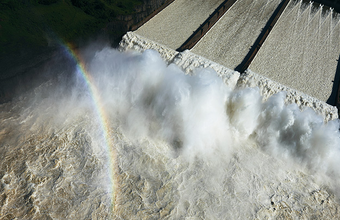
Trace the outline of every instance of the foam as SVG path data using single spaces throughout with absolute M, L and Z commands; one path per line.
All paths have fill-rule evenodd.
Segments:
M 292 218 L 340 218 L 339 205 L 330 191 L 321 187 L 325 185 L 337 190 L 340 175 L 337 170 L 339 161 L 339 121 L 335 120 L 325 123 L 322 117 L 308 108 L 301 112 L 296 104 L 284 105 L 285 93 L 281 92 L 264 99 L 259 88 L 237 86 L 233 89 L 221 79 L 227 76 L 234 77 L 235 72 L 224 69 L 224 74 L 216 74 L 217 65 L 203 58 L 199 59 L 188 51 L 172 58 L 171 62 L 165 62 L 155 50 L 146 50 L 142 53 L 131 51 L 121 53 L 108 47 L 87 51 L 83 65 L 91 78 L 91 83 L 98 88 L 102 106 L 106 113 L 107 129 L 114 142 L 113 146 L 116 153 L 114 178 L 116 185 L 114 214 L 116 219 L 171 218 L 175 219 L 194 218 L 219 219 Z M 60 83 L 43 86 L 30 94 L 24 94 L 26 104 L 18 103 L 17 117 L 12 109 L 10 114 L 0 111 L 5 120 L 0 120 L 2 132 L 11 142 L 5 141 L 3 166 L 14 169 L 24 163 L 30 172 L 35 170 L 34 174 L 50 177 L 51 182 L 42 180 L 37 186 L 19 168 L 17 175 L 6 170 L 0 184 L 13 183 L 5 186 L 6 192 L 11 193 L 14 185 L 19 186 L 19 181 L 26 178 L 28 193 L 32 185 L 35 210 L 46 210 L 51 217 L 81 219 L 84 215 L 106 219 L 105 213 L 110 213 L 108 200 L 111 194 L 106 192 L 106 171 L 107 153 L 96 111 L 92 104 L 93 98 L 76 68 L 69 87 L 64 85 L 70 78 L 60 79 Z M 16 188 L 13 201 L 23 201 L 21 189 Z M 333 186 L 325 181 L 317 182 L 313 175 L 333 182 Z M 73 201 L 66 207 L 57 201 L 68 201 L 70 197 Z M 13 207 L 14 202 L 5 204 L 5 209 Z M 42 152 L 31 151 L 37 147 L 42 148 Z M 29 207 L 24 202 L 17 207 Z M 7 135 L 7 129 L 16 134 Z M 58 198 L 63 189 L 69 189 Z M 84 189 L 81 195 L 77 189 Z M 65 139 L 65 144 L 57 141 Z M 206 66 L 211 68 L 195 68 Z M 46 167 L 46 162 L 52 163 Z M 175 62 L 183 66 L 178 67 Z

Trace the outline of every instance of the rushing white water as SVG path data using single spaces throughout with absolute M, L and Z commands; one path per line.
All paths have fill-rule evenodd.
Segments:
M 334 196 L 340 176 L 338 169 L 340 156 L 339 120 L 334 120 L 324 124 L 323 118 L 308 108 L 301 112 L 296 104 L 284 105 L 284 92 L 275 95 L 264 102 L 257 88 L 230 89 L 212 69 L 196 69 L 193 75 L 185 75 L 181 69 L 173 64 L 167 65 L 155 51 L 148 50 L 143 53 L 131 52 L 122 53 L 110 48 L 104 48 L 95 52 L 87 51 L 83 55 L 86 59 L 86 67 L 91 76 L 93 85 L 97 87 L 114 142 L 113 148 L 117 158 L 107 158 L 102 132 L 93 104 L 93 98 L 84 81 L 71 67 L 65 70 L 73 73 L 71 77 L 63 78 L 46 83 L 10 103 L 1 105 L 0 140 L 0 215 L 10 218 L 101 219 L 115 218 L 132 219 L 151 219 L 168 218 L 173 219 L 194 218 L 217 219 L 225 218 L 306 217 L 316 216 L 325 218 L 339 216 L 338 205 Z M 110 191 L 112 182 L 106 176 L 111 172 L 115 174 L 115 192 Z M 116 171 L 107 171 L 109 162 L 114 162 Z M 109 202 L 113 197 L 114 205 L 111 210 Z M 68 86 L 63 86 L 64 81 L 68 81 Z

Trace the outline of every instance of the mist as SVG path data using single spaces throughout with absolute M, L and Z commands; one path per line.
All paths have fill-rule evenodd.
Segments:
M 2 104 L 3 115 L 17 113 L 17 119 L 10 123 L 13 117 L 8 116 L 7 122 L 2 122 L 2 129 L 11 124 L 12 128 L 21 130 L 23 136 L 9 132 L 4 143 L 8 144 L 23 141 L 29 132 L 37 135 L 47 133 L 67 134 L 66 139 L 71 140 L 83 137 L 78 144 L 87 146 L 78 157 L 94 157 L 101 172 L 83 177 L 82 181 L 87 182 L 93 188 L 101 187 L 105 189 L 101 195 L 111 195 L 107 173 L 109 159 L 105 147 L 112 147 L 122 159 L 117 159 L 121 170 L 144 176 L 159 176 L 162 171 L 154 169 L 164 169 L 169 175 L 173 174 L 178 188 L 173 199 L 178 203 L 172 215 L 181 219 L 188 211 L 188 207 L 200 198 L 206 198 L 207 206 L 215 208 L 207 210 L 206 216 L 219 218 L 226 215 L 225 206 L 230 205 L 228 210 L 240 210 L 232 217 L 243 216 L 239 207 L 246 205 L 246 196 L 236 203 L 231 201 L 222 192 L 246 191 L 250 180 L 245 176 L 239 176 L 239 182 L 230 178 L 237 160 L 258 176 L 272 176 L 277 179 L 295 169 L 316 177 L 323 184 L 330 184 L 334 191 L 340 177 L 338 169 L 340 158 L 339 119 L 325 123 L 322 117 L 307 107 L 302 112 L 296 104 L 285 105 L 285 92 L 278 93 L 264 102 L 258 88 L 232 89 L 227 86 L 213 69 L 196 69 L 191 75 L 187 75 L 177 66 L 173 64 L 167 65 L 156 51 L 148 50 L 142 53 L 132 51 L 122 52 L 112 48 L 92 46 L 79 52 L 90 78 L 90 82 L 98 91 L 101 106 L 105 112 L 113 140 L 113 146 L 104 146 L 105 139 L 96 108 L 96 98 L 91 92 L 81 72 L 75 68 L 77 64 L 73 60 L 55 65 L 55 69 L 45 70 L 58 76 L 21 96 L 9 104 Z M 257 152 L 258 149 L 268 162 L 275 158 L 275 169 L 261 160 L 260 156 L 248 157 L 247 152 Z M 266 204 L 271 204 L 266 192 L 260 192 L 253 198 Z M 150 165 L 144 157 L 161 164 L 156 166 Z M 254 209 L 250 207 L 244 209 L 246 213 L 253 213 Z M 156 202 L 143 197 L 143 201 Z M 66 156 L 64 163 L 70 165 Z M 71 172 L 68 178 L 75 178 Z M 321 179 L 327 175 L 327 182 Z M 14 136 L 19 136 L 14 142 Z M 64 215 L 70 217 L 73 213 Z M 227 178 L 231 183 L 226 183 Z
M 270 154 L 286 159 L 290 159 L 311 169 L 326 172 L 336 172 L 334 163 L 339 151 L 339 120 L 324 123 L 323 117 L 308 108 L 301 111 L 296 104 L 285 105 L 285 92 L 278 93 L 264 102 L 258 88 L 232 89 L 225 85 L 213 69 L 196 69 L 192 75 L 185 75 L 183 71 L 174 64 L 166 65 L 157 52 L 148 50 L 141 54 L 136 52 L 122 53 L 110 48 L 105 48 L 96 53 L 87 66 L 89 72 L 93 77 L 96 87 L 100 88 L 101 96 L 107 112 L 118 121 L 120 126 L 129 137 L 137 140 L 146 136 L 165 140 L 187 157 L 204 155 L 221 150 L 226 151 L 226 155 L 231 154 L 239 141 L 243 139 L 253 139 L 261 149 Z
M 225 159 L 231 157 L 240 142 L 253 140 L 260 149 L 269 154 L 304 166 L 313 172 L 318 171 L 338 176 L 337 165 L 340 158 L 339 151 L 340 142 L 339 135 L 339 120 L 334 120 L 325 124 L 323 118 L 307 107 L 302 112 L 296 104 L 285 105 L 285 92 L 281 92 L 273 96 L 264 102 L 258 88 L 232 89 L 226 85 L 213 69 L 195 69 L 192 75 L 186 75 L 180 68 L 173 64 L 167 65 L 156 51 L 150 50 L 140 53 L 132 51 L 123 53 L 109 47 L 91 45 L 81 51 L 80 57 L 84 57 L 86 68 L 91 77 L 91 83 L 98 89 L 101 101 L 106 113 L 113 121 L 112 127 L 118 127 L 131 141 L 137 141 L 147 137 L 168 142 L 172 147 L 172 155 L 181 155 L 190 160 L 196 157 L 210 157 L 212 161 L 215 155 L 223 152 Z M 56 118 L 65 120 L 87 112 L 93 111 L 94 105 L 94 99 L 81 73 L 71 66 L 77 65 L 71 60 L 65 74 L 59 76 L 58 83 L 48 86 L 40 91 L 37 87 L 30 103 L 40 103 L 34 111 L 42 116 L 41 111 L 46 111 L 46 117 Z M 42 103 L 42 96 L 46 97 Z

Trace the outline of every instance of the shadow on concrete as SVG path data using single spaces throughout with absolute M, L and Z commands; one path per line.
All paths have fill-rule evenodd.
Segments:
M 249 66 L 255 57 L 257 53 L 260 49 L 267 37 L 280 17 L 290 1 L 291 0 L 283 0 L 278 6 L 271 16 L 253 45 L 248 53 L 243 60 L 235 69 L 235 71 L 237 71 L 241 73 L 242 74 Z
M 332 92 L 330 96 L 326 102 L 328 104 L 335 106 L 340 104 L 339 102 L 338 104 L 338 93 L 340 81 L 340 55 L 339 55 L 337 68 L 336 69 L 335 76 L 333 82 Z
M 236 0 L 225 0 L 222 4 L 218 6 L 215 10 L 208 18 L 203 24 L 201 24 L 199 28 L 175 51 L 181 52 L 192 49 L 200 40 L 215 24 L 229 9 L 231 7 L 232 7 Z

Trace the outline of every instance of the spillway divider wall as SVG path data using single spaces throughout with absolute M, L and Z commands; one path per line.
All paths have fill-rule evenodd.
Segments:
M 225 0 L 208 18 L 203 24 L 201 24 L 199 28 L 176 50 L 182 53 L 184 50 L 188 50 L 194 47 L 197 43 L 214 25 L 229 9 L 237 0 Z
M 257 39 L 244 59 L 241 63 L 241 64 L 236 67 L 235 70 L 241 73 L 244 73 L 246 69 L 248 69 L 249 66 L 259 50 L 268 36 L 285 9 L 290 1 L 291 0 L 283 0 L 276 9 L 270 18 Z

